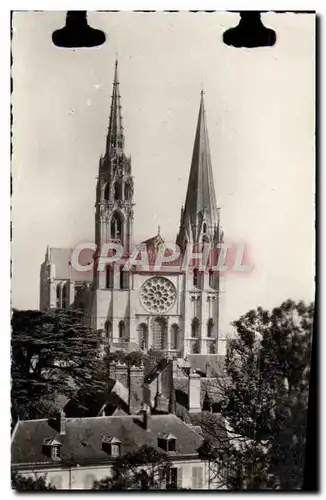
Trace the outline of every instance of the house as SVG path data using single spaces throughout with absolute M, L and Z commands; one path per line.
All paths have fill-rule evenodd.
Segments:
M 58 489 L 67 490 L 75 490 L 92 489 L 94 481 L 102 479 L 110 475 L 113 463 L 117 456 L 138 450 L 143 444 L 166 451 L 172 466 L 174 479 L 178 487 L 193 489 L 209 489 L 208 467 L 206 462 L 200 460 L 197 450 L 203 442 L 203 436 L 196 430 L 196 426 L 188 425 L 174 414 L 152 415 L 145 411 L 138 415 L 111 416 L 80 418 L 67 418 L 62 410 L 55 419 L 47 419 L 20 421 L 16 424 L 12 438 L 12 469 L 25 476 L 34 476 L 46 475 L 46 480 Z

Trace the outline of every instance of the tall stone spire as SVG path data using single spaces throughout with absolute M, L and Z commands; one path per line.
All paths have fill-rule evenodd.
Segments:
M 118 149 L 123 150 L 124 144 L 124 134 L 123 129 L 121 112 L 120 93 L 119 85 L 118 68 L 118 60 L 116 60 L 115 65 L 113 85 L 113 89 L 111 99 L 110 117 L 109 124 L 107 139 L 106 150 L 106 154 L 111 154 L 113 149 Z
M 213 176 L 209 143 L 204 104 L 204 92 L 201 91 L 200 105 L 192 159 L 189 179 L 186 198 L 184 209 L 181 216 L 180 231 L 178 240 L 185 238 L 189 241 L 190 238 L 194 243 L 198 243 L 199 239 L 202 234 L 213 234 L 214 228 L 218 223 L 218 211 Z M 188 234 L 191 226 L 192 236 Z

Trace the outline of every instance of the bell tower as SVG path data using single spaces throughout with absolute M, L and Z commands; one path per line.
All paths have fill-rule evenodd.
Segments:
M 125 138 L 122 122 L 118 70 L 118 61 L 116 60 L 115 65 L 109 124 L 106 142 L 106 147 L 105 154 L 100 159 L 96 193 L 95 238 L 95 243 L 99 249 L 105 243 L 112 241 L 122 243 L 125 253 L 129 252 L 132 243 L 133 225 L 133 189 L 134 191 L 133 179 L 131 175 L 131 158 L 126 156 L 124 149 Z
M 213 255 L 218 244 L 222 242 L 223 236 L 220 225 L 219 212 L 216 198 L 204 102 L 204 92 L 201 90 L 200 104 L 185 204 L 181 211 L 180 227 L 176 242 L 184 253 L 188 244 L 200 251 L 206 244 Z M 220 277 L 218 272 L 208 271 L 200 271 L 196 268 L 188 270 L 185 277 L 184 332 L 185 352 L 191 354 L 225 354 L 225 340 L 219 328 Z

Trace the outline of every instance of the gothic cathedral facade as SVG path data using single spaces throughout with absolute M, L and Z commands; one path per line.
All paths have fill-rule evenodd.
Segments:
M 98 271 L 99 251 L 94 256 L 94 276 L 86 285 L 88 298 L 83 305 L 88 309 L 91 326 L 103 332 L 103 339 L 113 348 L 131 350 L 162 350 L 169 356 L 184 358 L 189 354 L 211 354 L 226 355 L 226 340 L 219 328 L 220 280 L 218 273 L 200 271 L 196 268 L 184 270 L 180 267 L 144 270 L 133 266 L 128 270 L 118 263 L 107 266 L 105 271 Z M 118 61 L 115 66 L 109 125 L 106 141 L 105 154 L 100 158 L 96 192 L 95 225 L 95 243 L 98 249 L 111 240 L 123 246 L 126 255 L 130 254 L 134 245 L 133 233 L 134 219 L 134 179 L 132 175 L 131 159 L 125 153 L 125 138 L 121 112 L 120 85 L 118 75 Z M 220 228 L 219 211 L 216 199 L 204 104 L 204 95 L 201 91 L 200 106 L 185 204 L 182 208 L 179 230 L 176 242 L 183 254 L 189 244 L 198 248 L 204 243 L 212 248 L 222 241 L 223 235 Z M 73 290 L 80 290 L 81 283 L 63 274 L 57 277 L 55 258 L 51 259 L 59 249 L 48 249 L 45 261 L 41 267 L 41 308 L 63 307 L 61 291 L 66 287 L 65 298 L 67 305 L 73 305 L 78 295 Z M 158 230 L 157 235 L 143 242 L 150 255 L 154 255 L 163 240 Z M 49 277 L 47 269 L 52 273 Z

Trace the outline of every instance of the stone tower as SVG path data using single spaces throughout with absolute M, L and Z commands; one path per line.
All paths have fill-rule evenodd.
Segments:
M 220 228 L 219 212 L 215 192 L 204 103 L 204 94 L 202 90 L 189 179 L 185 204 L 181 211 L 180 229 L 177 238 L 177 243 L 184 253 L 188 245 L 192 246 L 193 252 L 203 251 L 204 245 L 217 258 L 216 245 L 222 241 L 222 234 Z M 184 333 L 185 352 L 207 354 L 225 354 L 225 340 L 219 336 L 219 304 L 220 278 L 218 273 L 213 271 L 208 268 L 204 271 L 192 266 L 187 270 L 185 282 Z
M 102 249 L 103 243 L 114 242 L 121 243 L 127 256 L 132 246 L 133 230 L 133 199 L 134 185 L 131 173 L 131 158 L 125 155 L 125 145 L 124 128 L 122 123 L 121 106 L 118 72 L 118 60 L 115 64 L 108 133 L 107 133 L 105 153 L 100 159 L 96 191 L 95 234 L 95 242 L 98 249 Z M 105 272 L 96 270 L 98 253 L 95 257 L 92 309 L 92 326 L 106 331 L 108 340 L 122 341 L 129 339 L 129 327 L 124 317 L 130 315 L 125 311 L 119 319 L 119 307 L 115 307 L 119 302 L 120 296 L 130 289 L 130 273 L 123 270 L 123 266 L 115 264 L 107 267 Z M 111 310 L 105 310 L 109 304 Z

